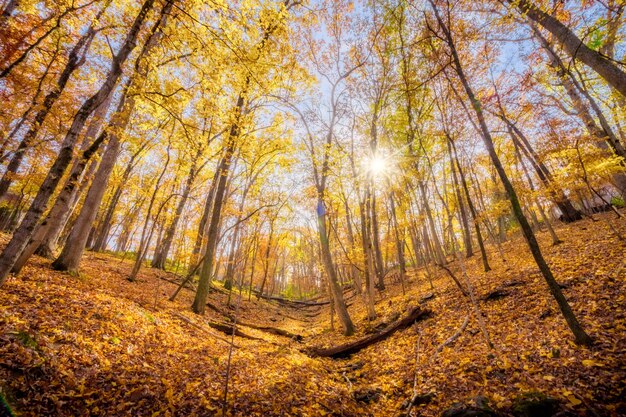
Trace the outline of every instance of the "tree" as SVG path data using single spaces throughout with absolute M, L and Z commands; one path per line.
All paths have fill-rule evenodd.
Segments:
M 592 340 L 579 323 L 542 254 L 534 234 L 523 212 L 516 193 L 496 152 L 491 134 L 486 122 L 481 103 L 476 97 L 471 87 L 463 69 L 450 28 L 444 21 L 440 14 L 438 7 L 433 0 L 429 0 L 436 18 L 438 26 L 442 33 L 452 59 L 455 71 L 476 114 L 482 134 L 483 141 L 493 164 L 507 193 L 515 216 L 520 224 L 523 233 L 535 261 L 548 285 L 550 292 L 557 302 L 562 313 L 575 338 L 576 343 L 582 345 L 590 345 Z M 447 21 L 450 21 L 450 13 L 449 4 L 447 4 Z
M 73 150 L 79 134 L 89 116 L 105 101 L 107 96 L 113 91 L 122 72 L 123 66 L 136 44 L 136 40 L 149 12 L 153 8 L 154 0 L 145 0 L 120 48 L 113 58 L 110 69 L 104 82 L 97 92 L 84 102 L 76 114 L 72 123 L 62 143 L 57 156 L 29 209 L 16 231 L 0 256 L 0 285 L 5 281 L 12 268 L 26 246 L 47 206 L 49 201 L 72 158 Z
M 518 9 L 521 13 L 534 21 L 552 34 L 572 59 L 579 60 L 591 68 L 622 95 L 626 97 L 626 72 L 622 71 L 614 61 L 597 51 L 590 48 L 568 27 L 556 18 L 537 7 L 532 1 L 526 0 L 505 0 L 510 4 Z
M 222 208 L 225 202 L 226 187 L 234 154 L 235 154 L 242 131 L 245 127 L 245 114 L 249 104 L 248 98 L 252 93 L 254 79 L 252 73 L 245 73 L 234 105 L 229 116 L 229 126 L 227 136 L 224 141 L 222 157 L 217 168 L 218 175 L 214 195 L 212 199 L 212 210 L 207 233 L 207 241 L 197 290 L 191 309 L 198 314 L 204 314 L 212 272 L 215 263 L 216 249 L 218 239 Z M 288 12 L 297 4 L 287 0 L 280 5 L 279 11 L 273 11 L 273 15 L 269 15 L 260 22 L 260 38 L 251 49 L 252 53 L 248 65 L 258 64 L 271 45 L 270 40 L 273 35 L 282 28 L 287 17 L 283 12 Z

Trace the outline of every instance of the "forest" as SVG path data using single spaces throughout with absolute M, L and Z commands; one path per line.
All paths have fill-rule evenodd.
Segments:
M 404 416 L 483 417 L 622 416 L 626 407 L 626 0 L 0 0 L 0 173 L 0 416 Z

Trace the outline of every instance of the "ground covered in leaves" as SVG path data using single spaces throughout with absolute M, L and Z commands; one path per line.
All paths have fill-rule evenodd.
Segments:
M 103 254 L 87 254 L 80 278 L 52 271 L 47 260 L 35 258 L 18 277 L 10 278 L 0 292 L 0 392 L 18 416 L 66 415 L 71 416 L 206 416 L 222 414 L 225 382 L 231 352 L 226 415 L 249 416 L 392 416 L 405 414 L 412 398 L 411 415 L 438 415 L 456 404 L 488 403 L 498 414 L 515 414 L 515 400 L 537 391 L 555 400 L 562 415 L 626 415 L 626 393 L 626 244 L 611 232 L 607 220 L 626 236 L 626 223 L 606 213 L 599 221 L 584 220 L 557 230 L 564 243 L 551 247 L 549 237 L 540 232 L 542 248 L 569 301 L 596 342 L 592 349 L 574 346 L 567 328 L 523 241 L 517 237 L 502 245 L 503 258 L 495 246 L 488 246 L 492 271 L 484 273 L 477 255 L 463 264 L 450 263 L 450 271 L 463 280 L 465 269 L 480 311 L 480 316 L 443 270 L 421 270 L 411 271 L 405 295 L 400 284 L 390 277 L 386 291 L 377 295 L 379 319 L 369 323 L 358 295 L 346 292 L 359 333 L 347 339 L 331 328 L 328 306 L 297 307 L 273 302 L 233 298 L 229 308 L 225 291 L 212 291 L 206 316 L 195 316 L 189 309 L 193 293 L 185 289 L 174 303 L 167 300 L 176 287 L 175 276 L 145 268 L 136 284 L 126 281 L 131 262 Z M 420 305 L 433 311 L 431 317 L 345 359 L 314 358 L 307 355 L 308 349 L 346 343 L 377 331 L 403 316 L 410 307 Z M 236 315 L 241 325 L 231 350 L 231 338 L 219 328 Z M 285 330 L 285 334 L 273 334 L 268 327 Z M 476 317 L 482 317 L 486 335 Z

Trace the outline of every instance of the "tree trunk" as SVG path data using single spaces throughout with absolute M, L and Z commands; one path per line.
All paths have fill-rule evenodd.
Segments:
M 116 208 L 125 186 L 135 166 L 135 160 L 145 148 L 146 142 L 140 149 L 131 156 L 130 160 L 123 173 L 119 183 L 112 196 L 108 206 L 98 228 L 92 247 L 94 251 L 105 251 L 109 235 L 111 229 Z
M 226 186 L 230 171 L 232 160 L 237 144 L 237 140 L 240 136 L 241 122 L 245 101 L 244 95 L 248 90 L 250 81 L 247 77 L 243 91 L 239 96 L 235 108 L 235 117 L 226 141 L 224 154 L 217 168 L 216 175 L 218 175 L 215 191 L 214 201 L 207 233 L 207 241 L 203 264 L 200 272 L 200 276 L 196 293 L 192 306 L 192 310 L 198 314 L 204 314 L 210 284 L 211 276 L 215 261 L 216 250 L 219 233 L 222 210 L 223 205 L 226 199 Z
M 556 245 L 561 243 L 561 241 L 556 234 L 549 220 L 546 215 L 542 206 L 537 197 L 535 197 L 534 202 L 539 212 L 543 222 L 547 227 L 552 239 L 552 244 Z M 513 141 L 515 153 L 518 162 L 521 166 L 527 181 L 529 185 L 530 190 L 534 193 L 535 189 L 532 179 L 524 162 L 518 145 L 516 141 Z
M 462 197 L 455 161 L 452 150 L 451 140 L 447 134 L 447 147 L 451 168 L 456 199 L 458 203 L 462 226 L 466 258 L 473 256 L 472 241 L 471 231 L 469 225 L 468 217 L 466 212 L 464 199 Z
M 165 23 L 168 15 L 173 5 L 173 1 L 168 1 L 161 10 L 160 18 L 154 24 L 135 62 L 134 73 L 128 80 L 123 88 L 116 113 L 105 131 L 111 131 L 111 138 L 103 156 L 82 208 L 61 253 L 52 266 L 58 270 L 65 270 L 76 273 L 89 238 L 94 233 L 93 226 L 110 177 L 120 152 L 121 141 L 118 135 L 126 129 L 135 106 L 135 100 L 128 96 L 129 89 L 134 89 L 144 82 L 147 74 L 147 68 L 142 65 L 143 59 L 156 43 L 159 31 Z M 127 179 L 132 169 L 134 159 L 143 148 L 143 146 L 132 158 L 124 173 L 123 180 Z M 113 210 L 121 194 L 121 185 L 114 195 L 111 204 Z M 104 249 L 108 233 L 105 233 L 100 241 Z M 113 211 L 111 209 L 111 217 L 105 225 L 109 225 L 112 219 Z
M 104 153 L 98 169 L 86 197 L 80 213 L 74 224 L 64 247 L 60 255 L 53 263 L 53 267 L 58 270 L 66 270 L 74 273 L 78 271 L 79 264 L 86 245 L 90 230 L 105 192 L 107 183 L 118 156 L 120 147 L 120 142 L 117 135 L 112 135 L 111 139 Z
M 90 147 L 85 150 L 78 161 L 75 172 L 72 172 L 68 179 L 66 184 L 59 194 L 58 200 L 58 204 L 64 207 L 68 207 L 72 191 L 77 185 L 79 177 L 90 160 L 107 137 L 106 132 L 102 132 L 96 140 L 92 143 Z M 22 268 L 38 247 L 49 230 L 52 221 L 58 220 L 49 216 L 40 224 L 38 224 L 30 240 L 17 259 L 12 268 L 11 272 L 18 274 Z
M 443 251 L 438 234 L 437 234 L 433 216 L 430 207 L 430 205 L 426 191 L 426 186 L 424 182 L 420 180 L 418 184 L 419 189 L 422 202 L 422 206 L 423 210 L 426 214 L 428 227 L 430 234 L 430 238 L 429 240 L 432 246 L 432 250 L 434 251 L 436 262 L 441 265 L 446 264 L 446 258 Z
M 165 233 L 161 245 L 157 245 L 156 253 L 152 261 L 152 267 L 161 269 L 165 269 L 165 263 L 170 250 L 179 221 L 197 174 L 197 161 L 201 154 L 201 150 L 198 150 L 190 168 L 181 197 L 179 201 L 172 221 Z
M 328 348 L 310 348 L 306 350 L 309 355 L 315 357 L 344 358 L 358 352 L 366 347 L 388 338 L 396 332 L 407 328 L 411 326 L 417 321 L 431 317 L 433 313 L 429 310 L 423 310 L 419 307 L 413 307 L 402 319 L 390 324 L 378 333 L 373 334 L 352 342 L 346 344 Z
M 350 208 L 348 202 L 347 197 L 344 193 L 343 197 L 346 222 L 346 229 L 348 241 L 352 254 L 356 253 L 356 247 L 353 228 L 352 224 Z M 359 295 L 361 295 L 363 291 L 363 287 L 361 278 L 360 273 L 357 266 L 354 264 L 352 259 L 349 259 L 350 265 L 350 276 L 352 280 L 355 287 L 355 292 Z
M 396 244 L 396 250 L 399 268 L 400 279 L 403 291 L 403 295 L 406 291 L 405 285 L 406 271 L 406 263 L 404 251 L 404 239 L 400 235 L 400 229 L 398 221 L 397 216 L 394 199 L 393 192 L 389 192 L 389 198 L 391 217 L 393 222 L 394 232 Z
M 56 247 L 56 242 L 72 212 L 72 208 L 79 197 L 80 185 L 80 181 L 89 176 L 87 171 L 90 169 L 95 170 L 96 160 L 92 161 L 89 168 L 85 169 L 86 167 L 80 164 L 80 160 L 76 160 L 70 170 L 70 178 L 74 177 L 77 173 L 78 180 L 71 184 L 67 180 L 64 187 L 55 202 L 46 219 L 49 226 L 39 245 L 35 252 L 40 255 L 51 258 Z M 99 134 L 103 120 L 108 110 L 113 94 L 110 94 L 102 105 L 97 109 L 87 130 L 82 146 L 83 150 L 89 147 L 94 140 Z
M 573 58 L 582 62 L 591 68 L 609 84 L 626 98 L 626 73 L 620 69 L 616 63 L 599 52 L 590 48 L 569 28 L 556 18 L 540 9 L 529 0 L 505 0 L 513 6 L 518 8 L 522 14 L 528 17 L 551 33 L 567 53 Z
M 137 37 L 147 15 L 152 8 L 154 0 L 146 0 L 143 5 L 119 51 L 113 59 L 111 67 L 104 83 L 96 93 L 84 102 L 74 118 L 73 122 L 65 138 L 61 144 L 57 157 L 49 171 L 23 220 L 0 256 L 0 285 L 3 284 L 16 261 L 28 243 L 37 225 L 46 209 L 50 198 L 56 189 L 63 174 L 71 161 L 75 143 L 86 121 L 96 108 L 101 105 L 114 88 L 122 72 L 123 65 L 135 46 Z
M 546 38 L 533 26 L 534 33 L 548 54 L 551 67 L 555 69 L 561 83 L 570 99 L 577 114 L 585 126 L 590 135 L 594 140 L 594 144 L 606 153 L 612 152 L 626 160 L 626 151 L 609 125 L 600 108 L 592 97 L 576 79 L 569 69 L 568 69 L 554 50 Z M 622 173 L 614 173 L 612 176 L 615 183 L 619 189 L 621 195 L 626 198 L 626 174 Z M 599 119 L 601 126 L 598 126 L 590 110 L 583 100 L 581 94 L 585 97 Z
M 218 183 L 220 171 L 217 168 L 212 179 L 211 186 L 206 197 L 202 216 L 199 223 L 198 231 L 192 253 L 196 258 L 205 246 L 205 238 L 208 231 L 208 226 L 213 206 L 213 202 L 216 188 Z
M 152 216 L 152 209 L 156 201 L 157 195 L 160 189 L 162 179 L 167 171 L 171 156 L 170 157 L 171 143 L 168 143 L 167 155 L 165 163 L 162 170 L 157 179 L 154 190 L 151 196 L 148 206 L 139 244 L 134 264 L 128 279 L 129 281 L 134 282 L 148 251 L 155 226 L 158 220 L 160 212 L 166 205 L 168 200 L 164 201 L 160 206 L 153 218 L 152 224 L 150 227 L 150 220 Z
M 452 56 L 454 67 L 477 117 L 485 146 L 510 200 L 513 212 L 517 219 L 537 265 L 545 279 L 551 293 L 557 302 L 562 313 L 575 338 L 576 343 L 582 345 L 590 345 L 592 340 L 582 327 L 570 307 L 541 252 L 541 250 L 529 223 L 524 215 L 516 193 L 496 152 L 492 138 L 484 117 L 481 103 L 475 96 L 465 75 L 449 29 L 444 22 L 432 0 L 429 0 L 435 13 L 439 26 L 443 31 Z M 527 3 L 523 0 L 521 2 Z
M 474 225 L 476 235 L 481 255 L 484 271 L 487 272 L 491 270 L 488 260 L 486 251 L 483 240 L 477 212 L 470 194 L 464 171 L 460 164 L 456 147 L 453 141 L 448 137 L 454 155 L 457 169 L 459 173 L 460 179 L 466 198 L 466 199 Z
M 559 186 L 555 183 L 551 173 L 545 165 L 539 158 L 526 137 L 520 129 L 501 113 L 500 118 L 506 123 L 508 132 L 512 140 L 517 142 L 520 148 L 525 154 L 535 170 L 539 178 L 546 187 L 554 203 L 561 211 L 564 222 L 573 222 L 582 219 L 582 214 L 575 208 L 570 200 Z
M 345 336 L 349 336 L 355 333 L 355 327 L 348 313 L 341 287 L 340 287 L 333 263 L 326 226 L 326 209 L 322 198 L 318 196 L 317 206 L 318 222 L 318 230 L 322 260 L 329 283 L 329 287 L 333 300 L 333 305 L 343 328 L 343 332 Z
M 372 253 L 372 246 L 369 234 L 369 218 L 366 206 L 366 201 L 361 200 L 359 195 L 359 205 L 361 221 L 361 239 L 364 256 L 364 265 L 365 289 L 366 293 L 365 302 L 369 320 L 374 320 L 376 316 L 374 297 L 375 293 L 375 287 L 374 283 L 375 271 Z
M 35 115 L 31 126 L 22 139 L 9 163 L 3 176 L 0 182 L 0 199 L 4 196 L 11 184 L 16 173 L 20 167 L 26 153 L 27 149 L 31 147 L 51 109 L 64 90 L 71 76 L 85 61 L 85 56 L 95 35 L 95 30 L 92 25 L 84 36 L 82 36 L 72 49 L 70 53 L 66 64 L 53 89 L 46 95 L 40 108 Z M 85 118 L 89 116 L 90 112 Z
M 263 294 L 266 283 L 269 271 L 270 256 L 273 235 L 274 233 L 274 219 L 270 219 L 270 230 L 263 260 L 263 276 L 261 284 L 259 291 L 257 295 L 257 301 Z

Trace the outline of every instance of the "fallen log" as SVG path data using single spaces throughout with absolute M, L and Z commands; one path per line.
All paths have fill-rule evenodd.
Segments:
M 324 348 L 312 347 L 304 350 L 304 352 L 313 357 L 322 357 L 339 358 L 346 357 L 380 341 L 385 340 L 397 331 L 405 329 L 409 327 L 416 321 L 425 319 L 432 316 L 432 311 L 428 309 L 422 309 L 419 307 L 413 307 L 405 317 L 389 325 L 384 329 L 378 333 L 370 335 L 350 343 L 328 348 Z
M 225 342 L 230 345 L 234 347 L 238 348 L 240 347 L 236 345 L 231 343 L 232 342 L 219 336 L 209 330 L 198 324 L 194 322 L 188 318 L 182 315 L 175 313 L 174 312 L 174 316 L 182 320 L 195 328 L 200 330 L 209 334 L 216 339 Z
M 327 305 L 330 305 L 331 301 L 330 300 L 320 301 L 316 301 L 326 297 L 326 295 L 319 296 L 306 300 L 292 300 L 277 296 L 272 296 L 264 294 L 259 294 L 259 290 L 252 290 L 257 297 L 272 301 L 275 301 L 281 304 L 294 308 L 301 308 L 319 307 Z M 346 285 L 342 288 L 343 294 L 355 289 L 353 285 L 348 284 L 350 285 Z M 355 297 L 356 295 L 355 293 L 345 298 L 348 300 Z
M 451 344 L 460 337 L 460 336 L 467 326 L 469 322 L 470 317 L 468 314 L 464 320 L 461 326 L 454 334 L 441 344 L 437 347 L 432 357 L 431 356 L 431 361 L 447 346 Z
M 299 342 L 303 340 L 303 336 L 296 334 L 290 332 L 286 330 L 274 327 L 268 326 L 257 325 L 257 324 L 238 321 L 238 325 L 250 328 L 265 332 L 271 334 L 287 337 L 295 340 Z
M 208 326 L 225 334 L 230 336 L 233 331 L 233 325 L 224 323 L 212 322 L 207 322 Z M 251 340 L 263 340 L 265 339 L 258 338 L 247 334 L 238 329 L 235 329 L 235 336 Z
M 320 306 L 329 305 L 331 301 L 316 302 L 295 300 L 291 300 L 280 297 L 264 295 L 260 295 L 256 292 L 259 297 L 266 300 L 275 301 L 279 303 L 290 307 L 297 308 L 317 307 Z

